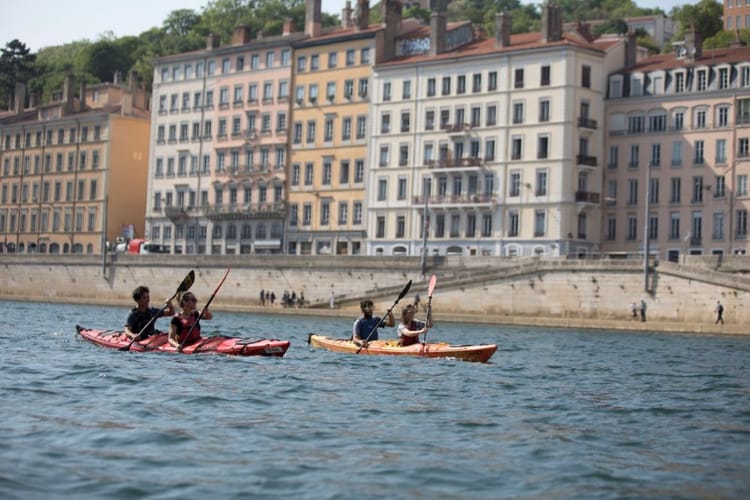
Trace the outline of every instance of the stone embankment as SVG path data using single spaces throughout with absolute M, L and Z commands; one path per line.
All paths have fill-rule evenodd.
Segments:
M 409 280 L 413 281 L 408 293 L 399 306 L 412 301 L 417 293 L 425 301 L 427 281 L 432 273 L 438 277 L 433 302 L 435 321 L 646 331 L 745 334 L 750 314 L 750 279 L 745 277 L 747 258 L 689 259 L 684 263 L 652 262 L 647 277 L 640 259 L 610 259 L 431 257 L 422 276 L 420 258 L 250 256 L 129 256 L 37 256 L 0 254 L 0 298 L 14 300 L 132 305 L 131 292 L 140 283 L 150 286 L 153 303 L 170 296 L 190 268 L 195 270 L 196 280 L 192 290 L 206 301 L 228 267 L 233 270 L 211 307 L 218 310 L 333 316 L 352 318 L 358 314 L 358 303 L 364 296 L 374 299 L 377 311 L 386 312 Z M 304 293 L 306 303 L 304 308 L 286 308 L 279 305 L 284 291 Z M 643 300 L 647 303 L 647 322 L 630 318 L 630 303 Z M 277 302 L 272 306 L 260 306 L 260 290 L 275 292 Z M 714 307 L 719 300 L 724 306 L 725 325 L 714 325 Z M 335 308 L 329 306 L 332 294 Z

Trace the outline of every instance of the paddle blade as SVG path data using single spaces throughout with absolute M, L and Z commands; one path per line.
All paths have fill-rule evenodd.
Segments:
M 399 295 L 396 301 L 397 304 L 408 292 L 411 286 L 413 280 L 409 280 L 409 281 Z
M 436 275 L 433 274 L 430 279 L 428 287 L 428 297 L 431 298 L 433 294 L 436 284 Z
M 194 270 L 191 270 L 185 277 L 183 281 L 180 284 L 177 290 L 177 294 L 182 293 L 190 289 L 193 284 L 195 279 L 195 275 Z

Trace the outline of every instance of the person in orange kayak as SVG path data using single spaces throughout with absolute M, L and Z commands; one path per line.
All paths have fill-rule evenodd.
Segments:
M 172 316 L 175 311 L 171 300 L 167 302 L 164 309 L 159 309 L 154 307 L 150 307 L 150 291 L 148 287 L 141 285 L 136 288 L 132 294 L 133 299 L 136 303 L 136 307 L 132 309 L 127 318 L 124 332 L 130 339 L 134 339 L 140 334 L 139 340 L 149 337 L 157 333 L 154 327 L 156 317 Z
M 401 321 L 398 327 L 398 333 L 399 345 L 406 346 L 419 343 L 419 335 L 426 333 L 427 329 L 433 326 L 431 312 L 431 308 L 428 308 L 426 320 L 424 321 L 414 319 L 416 313 L 416 309 L 414 305 L 410 304 L 403 307 Z
M 388 310 L 384 319 L 377 316 L 373 316 L 373 304 L 372 300 L 366 299 L 361 301 L 360 306 L 362 314 L 353 324 L 352 339 L 354 343 L 360 346 L 372 340 L 378 340 L 378 329 L 384 326 L 393 327 L 395 324 L 395 319 L 391 310 Z
M 179 347 L 189 332 L 190 337 L 183 342 L 185 346 L 200 340 L 200 323 L 193 327 L 200 317 L 201 320 L 211 320 L 213 316 L 209 310 L 197 310 L 197 298 L 190 292 L 186 292 L 180 297 L 179 304 L 181 311 L 173 317 L 170 324 L 169 337 L 169 343 L 175 347 Z

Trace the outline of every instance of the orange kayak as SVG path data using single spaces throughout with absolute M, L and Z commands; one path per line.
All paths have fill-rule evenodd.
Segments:
M 433 358 L 451 358 L 476 362 L 487 362 L 497 349 L 497 344 L 455 345 L 441 342 L 437 343 L 415 344 L 408 346 L 399 346 L 397 340 L 380 340 L 370 341 L 367 346 L 360 350 L 359 346 L 349 339 L 337 339 L 313 333 L 309 333 L 308 343 L 314 347 L 324 348 L 330 351 L 364 355 L 384 355 L 411 356 Z

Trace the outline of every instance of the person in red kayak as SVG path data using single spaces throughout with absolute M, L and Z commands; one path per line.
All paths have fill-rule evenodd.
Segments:
M 169 331 L 169 343 L 174 347 L 178 348 L 189 333 L 190 337 L 184 341 L 184 345 L 189 345 L 200 340 L 200 323 L 193 327 L 200 317 L 201 320 L 211 320 L 213 316 L 209 310 L 197 310 L 197 298 L 190 292 L 185 292 L 179 300 L 181 311 L 172 318 Z
M 425 321 L 413 319 L 416 313 L 415 305 L 409 304 L 402 309 L 402 316 L 401 321 L 398 327 L 398 331 L 399 345 L 406 346 L 419 343 L 419 335 L 426 333 L 427 329 L 433 326 L 431 312 L 431 308 L 428 308 L 427 316 Z
M 395 324 L 395 319 L 391 310 L 388 310 L 384 319 L 377 316 L 373 316 L 373 300 L 366 299 L 361 301 L 360 306 L 362 314 L 355 322 L 353 326 L 352 339 L 358 346 L 366 345 L 368 341 L 379 339 L 377 329 L 384 326 L 393 327 Z
M 132 297 L 136 303 L 136 307 L 132 309 L 126 321 L 125 329 L 125 333 L 130 339 L 134 339 L 140 334 L 139 340 L 149 337 L 157 333 L 154 327 L 156 316 L 161 317 L 174 315 L 175 311 L 171 300 L 166 304 L 166 308 L 162 310 L 154 307 L 150 307 L 150 291 L 148 287 L 142 285 L 133 290 Z

